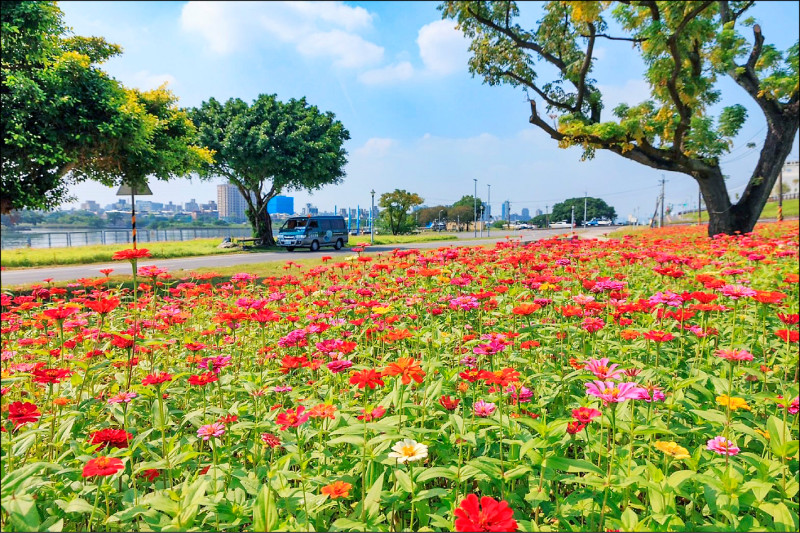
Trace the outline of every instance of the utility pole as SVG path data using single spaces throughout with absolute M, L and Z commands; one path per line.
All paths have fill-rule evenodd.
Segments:
M 584 208 L 583 225 L 585 226 L 587 222 L 587 201 L 588 191 L 585 191 L 584 204 Z
M 511 209 L 510 211 L 511 202 L 508 200 L 506 201 L 507 205 L 507 212 L 508 226 L 510 230 L 511 228 Z
M 777 218 L 778 222 L 783 221 L 783 214 L 782 210 L 783 200 L 782 177 L 782 168 L 779 173 L 778 182 L 778 199 Z
M 474 232 L 474 237 L 477 238 L 477 179 L 474 178 L 474 222 L 473 226 Z
M 574 207 L 574 205 L 573 204 L 571 207 L 571 226 L 574 231 L 575 228 Z
M 371 244 L 374 244 L 374 219 L 373 221 L 374 213 L 374 200 L 375 192 L 373 188 L 371 191 L 371 207 L 369 220 L 370 224 L 370 238 Z
M 665 178 L 662 173 L 661 186 L 662 187 L 661 194 L 660 217 L 659 228 L 663 227 L 664 223 L 664 215 L 665 193 Z
M 490 199 L 491 185 L 487 184 L 488 191 L 487 194 L 487 207 L 490 211 Z M 490 235 L 490 231 L 491 221 L 490 213 L 489 213 L 487 218 L 489 222 L 487 226 L 487 239 Z
M 702 221 L 701 212 L 701 208 L 702 194 L 700 189 L 698 189 L 698 205 L 697 203 L 698 209 L 698 225 L 701 225 Z
M 546 204 L 545 215 L 545 229 L 548 229 L 549 227 L 549 204 Z

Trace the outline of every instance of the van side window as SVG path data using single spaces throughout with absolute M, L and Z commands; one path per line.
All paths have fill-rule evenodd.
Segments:
M 334 228 L 335 230 L 344 231 L 345 229 L 345 223 L 343 219 L 337 219 L 333 221 L 334 223 Z
M 326 232 L 331 229 L 331 222 L 332 221 L 324 219 L 320 221 L 320 228 L 322 232 Z

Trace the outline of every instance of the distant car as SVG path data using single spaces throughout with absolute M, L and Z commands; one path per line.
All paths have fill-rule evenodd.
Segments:
M 550 228 L 553 229 L 557 229 L 570 228 L 572 227 L 571 223 L 570 223 L 566 221 L 558 221 L 560 222 L 555 222 L 550 224 Z
M 601 219 L 596 223 L 600 226 L 609 226 L 613 225 L 613 222 L 611 220 L 604 218 Z

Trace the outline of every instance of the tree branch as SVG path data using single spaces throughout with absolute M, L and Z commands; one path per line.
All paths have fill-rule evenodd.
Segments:
M 547 52 L 539 45 L 533 42 L 528 41 L 521 38 L 508 27 L 502 27 L 493 21 L 478 14 L 468 7 L 467 10 L 469 14 L 479 22 L 510 38 L 515 44 L 521 48 L 532 50 L 539 54 L 542 58 L 549 62 L 561 70 L 565 69 L 566 65 L 558 58 Z
M 586 86 L 585 79 L 591 65 L 593 48 L 594 46 L 596 29 L 593 23 L 588 23 L 590 35 L 583 64 L 579 73 L 578 83 L 577 86 L 578 90 L 575 107 L 577 112 L 581 113 L 584 98 L 586 90 Z
M 626 41 L 630 42 L 639 43 L 644 42 L 648 40 L 648 38 L 618 37 L 607 35 L 608 34 L 597 33 L 594 37 L 600 38 L 604 38 L 609 40 L 620 41 Z M 584 38 L 588 38 L 591 36 L 583 34 L 579 35 Z
M 528 87 L 534 91 L 549 105 L 565 111 L 574 113 L 578 111 L 578 109 L 561 102 L 554 100 L 541 90 L 539 87 L 509 70 L 503 70 L 502 74 L 507 76 Z

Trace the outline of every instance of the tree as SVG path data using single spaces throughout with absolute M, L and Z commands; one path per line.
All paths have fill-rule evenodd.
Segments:
M 210 154 L 194 145 L 194 130 L 185 113 L 177 109 L 174 98 L 164 88 L 144 93 L 126 88 L 96 66 L 121 52 L 120 48 L 97 37 L 68 36 L 62 21 L 64 15 L 53 2 L 4 2 L 2 13 L 2 110 L 0 114 L 3 132 L 2 183 L 0 190 L 0 212 L 27 207 L 49 209 L 68 199 L 68 188 L 71 183 L 92 179 L 110 186 L 126 181 L 140 184 L 148 173 L 160 179 L 170 179 L 195 169 L 200 161 L 210 159 Z
M 461 30 L 471 39 L 469 69 L 490 85 L 505 83 L 530 91 L 530 122 L 556 140 L 560 147 L 582 146 L 584 159 L 591 159 L 599 148 L 653 168 L 687 174 L 697 181 L 710 214 L 709 235 L 752 231 L 798 132 L 798 42 L 784 52 L 765 42 L 761 27 L 743 16 L 754 2 L 735 1 L 547 2 L 539 25 L 528 31 L 515 22 L 520 12 L 515 1 L 446 1 L 441 6 L 443 17 L 456 19 Z M 710 110 L 720 99 L 718 76 L 729 76 L 754 101 L 768 126 L 760 156 L 740 201 L 732 204 L 720 166 L 720 157 L 728 152 L 748 113 L 740 103 L 724 107 L 715 118 Z M 590 77 L 595 61 L 593 50 L 600 39 L 628 41 L 644 60 L 652 99 L 635 105 L 621 104 L 613 110 L 615 120 L 602 120 L 603 96 L 595 80 Z M 615 19 L 622 28 L 622 35 L 608 35 L 608 19 Z M 535 100 L 543 102 L 548 115 L 558 118 L 557 125 L 543 117 Z M 559 74 L 543 83 L 536 76 L 553 68 Z M 739 30 L 752 26 L 753 41 L 750 45 Z
M 427 226 L 434 221 L 443 220 L 449 220 L 450 218 L 448 214 L 448 207 L 440 205 L 437 206 L 422 208 L 416 211 L 415 214 L 417 219 L 417 223 L 421 226 Z
M 415 223 L 413 217 L 409 215 L 409 211 L 412 207 L 417 206 L 422 204 L 424 200 L 416 193 L 410 193 L 404 190 L 396 189 L 392 192 L 382 194 L 379 201 L 379 206 L 383 209 L 379 215 L 389 230 L 393 235 L 406 232 L 413 228 Z
M 266 245 L 273 246 L 272 222 L 267 209 L 268 202 L 286 190 L 317 190 L 326 185 L 340 183 L 344 175 L 344 166 L 347 161 L 343 143 L 350 138 L 349 133 L 331 111 L 323 113 L 315 106 L 309 105 L 304 98 L 281 102 L 273 95 L 261 94 L 250 107 L 241 99 L 231 99 L 222 104 L 213 98 L 192 111 L 191 116 L 199 130 L 201 142 L 216 153 L 214 162 L 206 167 L 204 175 L 216 174 L 224 177 L 239 190 L 247 203 L 247 216 L 253 228 L 253 235 Z
M 576 224 L 580 224 L 584 214 L 584 199 L 586 202 L 586 221 L 590 220 L 594 218 L 607 218 L 611 220 L 616 219 L 616 213 L 614 208 L 610 206 L 602 199 L 590 197 L 578 197 L 568 199 L 563 202 L 555 204 L 552 208 L 552 213 L 549 217 L 551 221 L 556 221 L 565 220 L 570 221 L 572 212 L 571 209 L 574 205 L 575 211 L 575 220 Z

